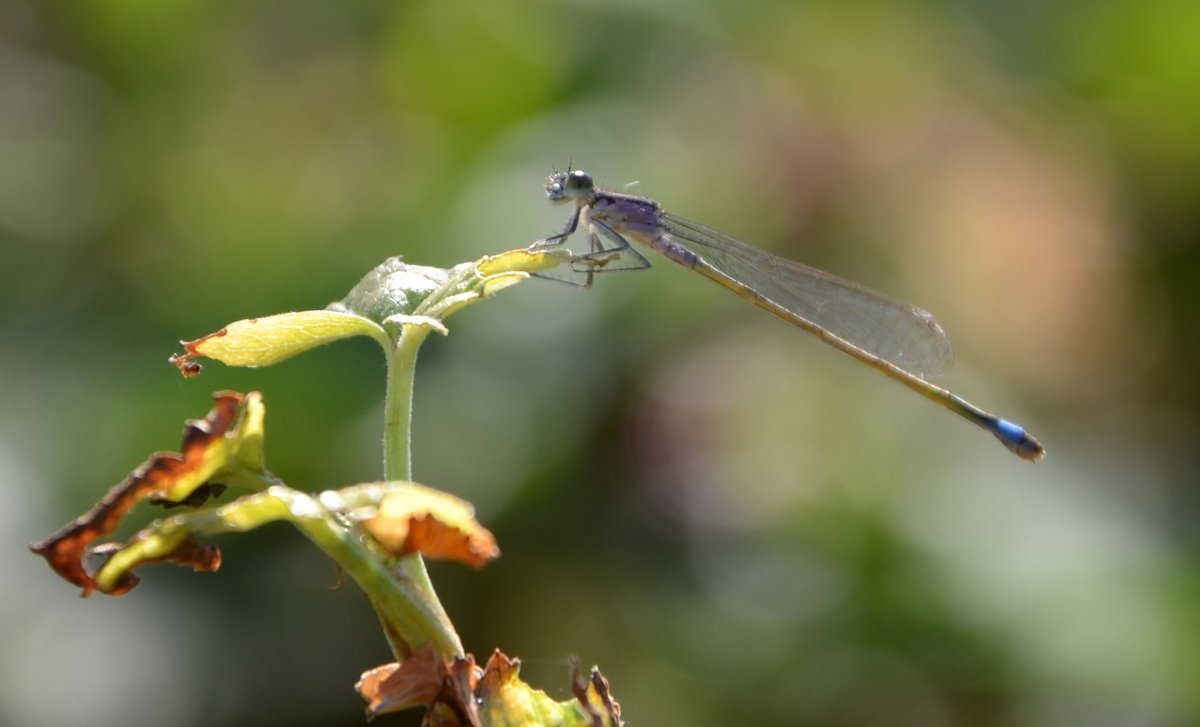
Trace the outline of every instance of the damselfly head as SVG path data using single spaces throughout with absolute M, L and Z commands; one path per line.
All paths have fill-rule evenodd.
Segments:
M 549 200 L 556 203 L 571 200 L 584 199 L 591 195 L 594 190 L 594 182 L 590 174 L 581 170 L 570 170 L 565 172 L 556 172 L 548 177 L 545 189 Z

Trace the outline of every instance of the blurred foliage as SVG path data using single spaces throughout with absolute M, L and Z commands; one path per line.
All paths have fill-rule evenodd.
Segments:
M 116 0 L 76 3 L 1 0 L 0 13 L 0 382 L 0 494 L 7 528 L 0 723 L 17 724 L 289 724 L 361 724 L 355 677 L 388 654 L 370 609 L 354 588 L 328 594 L 336 575 L 317 552 L 285 527 L 224 542 L 225 564 L 216 576 L 153 571 L 134 595 L 80 602 L 24 549 L 103 493 L 148 452 L 174 446 L 180 417 L 202 415 L 213 389 L 263 390 L 272 412 L 271 469 L 297 486 L 317 489 L 379 478 L 382 359 L 366 340 L 327 348 L 268 371 L 210 369 L 185 383 L 165 360 L 177 344 L 233 319 L 326 305 L 387 256 L 440 267 L 533 242 L 565 224 L 540 191 L 543 175 L 571 160 L 614 188 L 632 181 L 673 210 L 935 311 L 957 347 L 949 387 L 1030 427 L 1050 451 L 1036 467 L 1016 461 L 986 436 L 675 265 L 602 277 L 591 291 L 532 283 L 464 314 L 423 352 L 417 380 L 415 478 L 473 501 L 505 554 L 483 573 L 434 564 L 433 578 L 470 651 L 521 655 L 525 680 L 565 699 L 571 653 L 604 668 L 631 724 L 1013 725 L 1090 724 L 1184 725 L 1200 721 L 1200 539 L 1198 533 L 1200 302 L 1200 5 L 1189 1 L 1060 3 L 762 1 L 285 3 Z

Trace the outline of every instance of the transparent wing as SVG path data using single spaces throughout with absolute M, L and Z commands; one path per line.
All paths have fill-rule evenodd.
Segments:
M 662 216 L 663 225 L 673 238 L 718 272 L 749 287 L 788 311 L 878 357 L 920 377 L 933 377 L 947 372 L 953 365 L 953 352 L 945 332 L 928 311 L 811 267 L 775 256 L 702 224 L 664 212 Z

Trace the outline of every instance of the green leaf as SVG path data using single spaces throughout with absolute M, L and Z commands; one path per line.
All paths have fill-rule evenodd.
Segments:
M 569 251 L 558 249 L 537 252 L 519 249 L 458 265 L 448 270 L 407 264 L 399 257 L 390 258 L 365 276 L 343 300 L 330 306 L 331 310 L 355 312 L 381 324 L 393 323 L 427 326 L 444 333 L 446 329 L 429 320 L 441 321 L 464 306 L 490 296 L 503 289 L 528 278 L 531 274 L 570 262 L 573 258 Z
M 255 367 L 272 365 L 310 349 L 352 336 L 369 335 L 387 349 L 393 345 L 395 336 L 412 326 L 448 334 L 443 320 L 454 312 L 529 277 L 533 274 L 574 260 L 567 250 L 527 251 L 522 248 L 456 266 L 450 270 L 406 264 L 401 257 L 391 257 L 362 278 L 344 299 L 321 310 L 302 311 L 240 320 L 199 339 L 182 342 L 186 353 L 173 355 L 170 360 L 188 377 L 200 372 L 196 358 L 207 357 L 230 366 Z
M 353 313 L 325 310 L 284 313 L 260 318 L 243 319 L 232 323 L 218 331 L 195 340 L 182 342 L 186 352 L 171 357 L 171 361 L 186 375 L 198 373 L 198 366 L 192 361 L 202 355 L 230 366 L 251 367 L 268 366 L 309 350 L 335 341 L 358 335 L 370 336 L 385 345 L 389 339 L 380 324 Z
M 386 260 L 363 277 L 340 302 L 329 305 L 330 309 L 352 312 L 381 324 L 389 316 L 415 313 L 419 305 L 441 288 L 446 285 L 450 277 L 450 271 L 439 268 L 406 264 L 399 255 Z

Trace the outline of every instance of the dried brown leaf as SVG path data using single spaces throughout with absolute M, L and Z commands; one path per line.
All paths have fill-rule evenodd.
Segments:
M 437 657 L 432 644 L 427 644 L 402 663 L 391 663 L 364 672 L 355 688 L 368 703 L 366 714 L 369 720 L 378 715 L 429 704 L 441 690 L 445 672 Z
M 589 678 L 585 680 L 577 664 L 574 671 L 572 688 L 577 700 L 587 713 L 594 727 L 622 727 L 620 704 L 612 697 L 608 681 L 601 673 L 597 667 L 592 668 Z
M 210 446 L 221 439 L 237 419 L 244 397 L 234 392 L 220 392 L 214 395 L 215 405 L 204 420 L 190 420 L 185 427 L 181 454 L 162 452 L 155 454 L 114 487 L 91 509 L 46 539 L 30 545 L 30 550 L 46 559 L 51 568 L 66 580 L 82 588 L 84 597 L 89 595 L 97 585 L 83 564 L 89 545 L 97 539 L 113 532 L 121 520 L 138 501 L 153 496 L 162 497 L 182 478 L 193 474 L 205 464 L 205 455 Z M 116 593 L 123 593 L 137 583 L 136 576 L 123 579 Z M 203 561 L 205 565 L 215 561 L 210 554 Z M 219 553 L 215 563 L 219 565 Z
M 612 699 L 607 681 L 594 667 L 589 678 L 585 678 L 576 665 L 572 686 L 576 699 L 559 703 L 519 679 L 520 661 L 495 650 L 482 670 L 477 666 L 473 655 L 457 656 L 447 662 L 438 660 L 428 645 L 403 664 L 389 664 L 366 672 L 356 687 L 368 702 L 367 717 L 428 704 L 422 727 L 460 727 L 550 725 L 577 727 L 621 727 L 619 703 Z
M 456 657 L 445 669 L 446 673 L 440 693 L 425 715 L 421 727 L 483 727 L 478 710 L 478 703 L 475 690 L 482 676 L 482 671 L 477 667 L 473 654 Z
M 414 485 L 404 491 L 388 494 L 380 504 L 377 515 L 363 522 L 365 529 L 390 552 L 400 554 L 419 553 L 429 558 L 454 560 L 476 568 L 481 568 L 500 554 L 493 534 L 475 520 L 471 506 L 463 500 L 434 490 Z
M 196 571 L 213 572 L 219 569 L 221 562 L 221 553 L 217 546 L 201 541 L 193 535 L 188 535 L 169 553 L 159 557 L 140 559 L 136 567 L 162 562 L 168 562 L 191 567 Z M 131 571 L 124 571 L 114 587 L 104 591 L 110 595 L 121 595 L 129 591 L 140 582 L 140 578 Z M 107 543 L 92 549 L 91 554 L 103 557 L 104 562 L 125 548 L 126 544 L 114 543 Z

